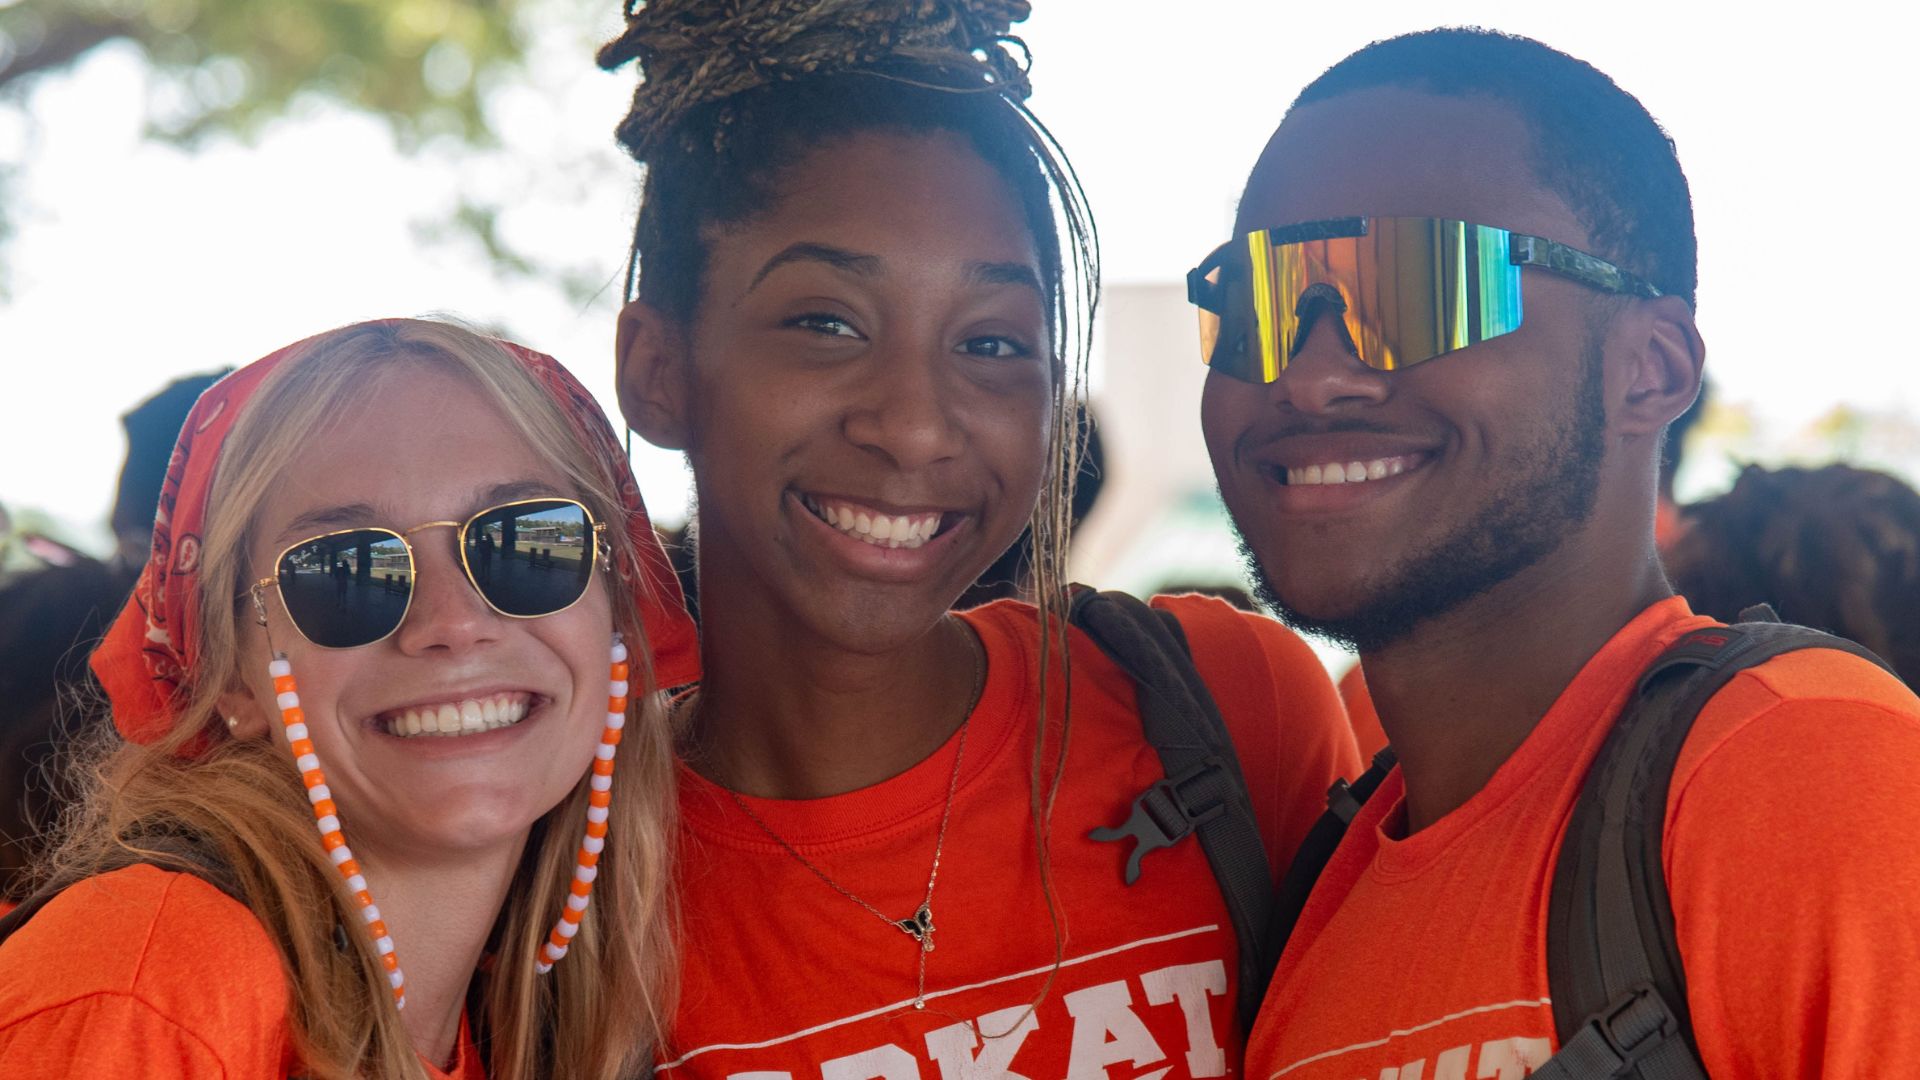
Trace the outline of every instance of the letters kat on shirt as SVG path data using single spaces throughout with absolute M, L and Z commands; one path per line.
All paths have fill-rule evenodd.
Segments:
M 1780 656 L 1735 678 L 1701 713 L 1677 762 L 1664 826 L 1663 851 L 1698 1046 L 1713 1079 L 1920 1076 L 1920 845 L 1912 841 L 1920 797 L 1920 700 L 1891 677 L 1860 659 L 1828 650 Z M 1663 648 L 1686 631 L 1706 624 L 1675 597 L 1645 610 L 1590 660 L 1515 753 L 1475 797 L 1425 830 L 1406 836 L 1401 778 L 1394 772 L 1358 818 L 1322 878 L 1280 965 L 1250 1043 L 1245 1070 L 1253 1080 L 1520 1080 L 1557 1048 L 1545 956 L 1547 909 L 1556 854 L 1585 772 L 1638 675 Z
M 662 1080 L 979 1080 L 999 1076 L 1052 1080 L 1178 1080 L 1239 1075 L 1243 1041 L 1235 1020 L 1237 942 L 1205 856 L 1194 839 L 1147 856 L 1139 882 L 1123 887 L 1124 847 L 1087 840 L 1088 830 L 1122 821 L 1134 796 L 1165 773 L 1141 733 L 1131 681 L 1076 632 L 1070 754 L 1052 822 L 1052 879 L 1065 945 L 1057 972 L 1053 924 L 1040 884 L 1029 796 L 1039 702 L 1036 678 L 1037 624 L 1031 607 L 1002 603 L 967 614 L 988 654 L 987 686 L 968 724 L 959 783 L 932 905 L 936 948 L 926 956 L 926 1009 L 915 1010 L 916 942 L 827 885 L 757 828 L 722 791 L 683 769 L 685 978 L 674 1043 L 660 1069 Z M 1204 599 L 1159 600 L 1179 614 L 1236 738 L 1273 858 L 1292 851 L 1321 809 L 1327 784 L 1358 766 L 1336 695 L 1309 649 L 1284 629 Z M 749 800 L 756 814 L 842 886 L 894 918 L 909 916 L 922 900 L 958 736 L 928 759 L 879 785 L 833 798 L 805 801 Z

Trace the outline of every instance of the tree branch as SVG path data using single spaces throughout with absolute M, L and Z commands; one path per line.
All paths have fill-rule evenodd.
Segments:
M 15 54 L 0 64 L 0 93 L 6 93 L 16 81 L 47 71 L 67 66 L 89 51 L 116 38 L 132 36 L 136 25 L 132 20 L 73 18 L 50 25 L 45 35 L 36 47 Z

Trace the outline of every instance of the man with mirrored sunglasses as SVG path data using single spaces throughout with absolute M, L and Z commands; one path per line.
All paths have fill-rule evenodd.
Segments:
M 1378 42 L 1335 65 L 1301 93 L 1252 171 L 1232 237 L 1188 275 L 1208 370 L 1202 421 L 1218 479 L 1264 601 L 1292 625 L 1354 646 L 1399 763 L 1355 814 L 1299 914 L 1249 1045 L 1246 1073 L 1257 1080 L 1462 1080 L 1476 1076 L 1920 1076 L 1920 785 L 1920 699 L 1870 660 L 1825 646 L 1786 652 L 1732 675 L 1677 731 L 1665 800 L 1640 772 L 1617 774 L 1652 792 L 1649 875 L 1595 857 L 1596 873 L 1669 900 L 1676 1000 L 1654 1004 L 1640 985 L 1569 1047 L 1548 967 L 1569 926 L 1605 919 L 1554 893 L 1564 837 L 1583 838 L 1582 787 L 1651 662 L 1684 645 L 1721 658 L 1727 643 L 1758 639 L 1694 616 L 1663 577 L 1653 543 L 1657 465 L 1665 428 L 1698 394 L 1705 352 L 1694 318 L 1695 256 L 1690 195 L 1671 143 L 1638 101 L 1590 66 L 1533 41 L 1477 30 L 1443 30 Z

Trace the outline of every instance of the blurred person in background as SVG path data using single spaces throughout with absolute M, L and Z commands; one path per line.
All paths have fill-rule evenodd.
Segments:
M 550 358 L 443 323 L 395 320 L 344 327 L 287 347 L 215 384 L 188 415 L 165 481 L 150 562 L 91 663 L 111 703 L 112 725 L 75 752 L 76 801 L 21 906 L 0 921 L 0 1075 L 44 1077 L 618 1078 L 644 1076 L 671 1010 L 675 970 L 667 891 L 673 792 L 671 744 L 653 678 L 681 683 L 698 672 L 694 637 L 619 446 L 593 398 Z M 570 531 L 583 573 L 473 575 L 461 552 L 482 532 Z M 356 565 L 343 610 L 321 570 L 344 552 Z
M 1292 623 L 1353 646 L 1399 761 L 1349 822 L 1294 925 L 1248 1049 L 1247 1075 L 1293 1080 L 1538 1074 L 1559 1046 L 1587 1056 L 1554 1061 L 1552 1076 L 1877 1077 L 1920 1058 L 1920 856 L 1910 832 L 1920 805 L 1920 700 L 1883 668 L 1832 639 L 1742 668 L 1719 650 L 1756 641 L 1693 612 L 1668 584 L 1654 539 L 1663 434 L 1697 397 L 1706 353 L 1694 317 L 1697 269 L 1691 197 L 1673 145 L 1639 101 L 1591 66 L 1530 39 L 1457 28 L 1378 41 L 1335 64 L 1300 93 L 1251 171 L 1232 238 L 1188 277 L 1208 352 L 1202 423 L 1224 500 L 1245 540 L 1264 601 Z M 1642 784 L 1637 755 L 1607 790 L 1642 799 L 1596 825 L 1585 781 L 1649 669 L 1684 647 L 1732 677 L 1694 711 L 1657 714 L 1669 771 Z M 1597 895 L 1557 884 L 1568 835 L 1608 884 L 1628 877 L 1670 905 L 1670 922 L 1607 906 L 1600 939 L 1608 975 L 1639 964 L 1655 974 L 1616 995 L 1601 975 L 1569 983 L 1557 949 Z M 1670 929 L 1626 943 L 1622 924 Z
M 1838 464 L 1818 468 L 1746 466 L 1727 494 L 1683 507 L 1681 532 L 1665 559 L 1674 586 L 1698 612 L 1727 621 L 1752 604 L 1769 603 L 1784 620 L 1820 628 L 1862 643 L 1890 662 L 1909 686 L 1920 686 L 1920 493 L 1906 483 L 1885 473 Z
M 128 447 L 110 520 L 116 543 L 115 553 L 105 562 L 74 553 L 68 562 L 14 575 L 0 582 L 0 904 L 17 897 L 18 876 L 37 850 L 36 838 L 57 816 L 59 796 L 45 767 L 54 749 L 56 731 L 65 718 L 83 723 L 89 712 L 83 703 L 98 698 L 97 686 L 83 661 L 125 599 L 147 560 L 162 483 L 180 426 L 200 393 L 227 372 L 223 371 L 177 379 L 122 417 Z
M 696 485 L 703 682 L 680 701 L 685 1001 L 661 1078 L 1002 1072 L 1037 1077 L 1092 1075 L 1125 1058 L 1177 1080 L 1236 1072 L 1242 1044 L 1240 939 L 1206 854 L 1194 838 L 1153 853 L 1127 886 L 1128 848 L 1087 834 L 1127 820 L 1135 798 L 1167 778 L 1144 733 L 1134 681 L 1067 620 L 1066 560 L 1077 459 L 1076 413 L 1096 268 L 1092 226 L 1066 160 L 1024 106 L 1028 72 L 1012 26 L 1028 9 L 1013 0 L 738 3 L 656 0 L 629 9 L 626 32 L 601 53 L 610 68 L 638 58 L 644 77 L 618 138 L 647 169 L 617 352 L 623 413 L 649 442 L 686 451 Z M 1356 766 L 1332 685 L 1307 645 L 1280 625 L 1197 597 L 1155 601 L 1177 617 L 1236 744 L 1261 832 L 1235 865 L 1264 879 L 1291 856 L 1331 781 Z M 1032 526 L 1031 601 L 1002 600 L 955 614 L 954 604 Z

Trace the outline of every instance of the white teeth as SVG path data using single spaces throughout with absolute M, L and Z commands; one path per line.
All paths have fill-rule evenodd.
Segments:
M 387 733 L 400 737 L 436 736 L 447 737 L 474 734 L 509 726 L 524 718 L 531 704 L 521 693 L 502 693 L 479 699 L 468 698 L 455 702 L 419 706 L 403 710 L 383 721 Z
M 933 539 L 940 527 L 942 515 L 938 512 L 919 515 L 886 515 L 829 504 L 823 505 L 806 496 L 802 501 L 820 518 L 849 536 L 877 546 L 891 549 L 916 548 Z
M 1366 482 L 1399 475 L 1418 462 L 1417 458 L 1403 455 L 1366 461 L 1338 462 L 1286 468 L 1285 472 L 1287 485 L 1309 486 Z

